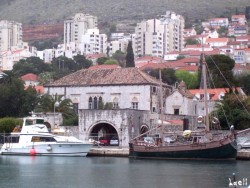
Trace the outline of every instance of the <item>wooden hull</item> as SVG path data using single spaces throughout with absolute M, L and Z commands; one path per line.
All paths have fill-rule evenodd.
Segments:
M 139 146 L 130 142 L 130 146 L 129 144 L 130 149 L 129 153 L 129 157 L 139 158 L 166 159 L 236 159 L 237 152 L 235 140 L 225 140 L 222 142 L 215 142 L 204 144 L 195 144 L 176 146 L 160 146 L 162 147 L 154 146 Z

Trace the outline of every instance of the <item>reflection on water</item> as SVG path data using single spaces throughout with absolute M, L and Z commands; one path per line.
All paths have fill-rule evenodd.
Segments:
M 14 187 L 23 188 L 30 187 L 57 188 L 93 188 L 133 188 L 161 187 L 172 188 L 181 188 L 202 187 L 206 188 L 229 187 L 229 180 L 232 176 L 232 173 L 236 173 L 236 178 L 249 178 L 250 184 L 250 173 L 249 169 L 250 161 L 201 161 L 179 160 L 138 160 L 125 158 L 91 157 L 49 157 L 7 156 L 0 156 L 0 187 L 6 187 L 10 188 Z

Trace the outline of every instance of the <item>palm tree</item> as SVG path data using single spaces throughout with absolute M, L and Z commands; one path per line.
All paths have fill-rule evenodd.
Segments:
M 69 99 L 63 99 L 63 96 L 60 96 L 56 94 L 55 96 L 51 96 L 51 95 L 46 94 L 41 96 L 35 109 L 36 112 L 58 112 L 62 113 L 63 119 L 63 124 L 66 125 L 77 125 L 78 123 L 78 119 L 73 109 L 73 105 L 71 100 Z M 57 104 L 59 105 L 56 105 Z

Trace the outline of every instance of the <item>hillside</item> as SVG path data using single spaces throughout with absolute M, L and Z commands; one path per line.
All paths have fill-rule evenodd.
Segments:
M 237 11 L 244 13 L 246 6 L 250 6 L 249 0 L 167 0 L 90 0 L 10 0 L 0 0 L 0 19 L 14 20 L 23 23 L 23 37 L 24 41 L 47 39 L 62 37 L 63 33 L 63 20 L 73 16 L 79 12 L 88 13 L 97 16 L 100 30 L 106 33 L 107 29 L 113 24 L 116 24 L 117 30 L 122 32 L 124 31 L 133 32 L 136 23 L 144 19 L 154 18 L 165 13 L 168 9 L 184 16 L 186 21 L 191 21 L 209 18 L 212 17 L 229 16 Z
M 231 13 L 235 13 L 236 9 L 240 12 L 244 12 L 246 6 L 250 6 L 250 0 L 174 0 L 102 0 L 27 0 L 0 0 L 0 19 L 14 20 L 26 24 L 60 23 L 65 19 L 79 12 L 87 13 L 98 16 L 99 22 L 115 22 L 123 20 L 125 22 L 135 22 L 139 20 L 156 17 L 165 13 L 166 10 L 171 10 L 182 15 L 187 19 L 202 19 L 212 17 L 217 17 L 223 15 L 228 17 Z

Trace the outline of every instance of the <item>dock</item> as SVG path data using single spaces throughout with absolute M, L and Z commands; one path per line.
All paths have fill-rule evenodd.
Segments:
M 92 147 L 90 151 L 87 156 L 100 156 L 117 157 L 128 157 L 129 153 L 129 148 L 111 147 L 106 146 L 104 147 Z
M 250 160 L 250 149 L 242 149 L 238 151 L 237 154 L 237 159 L 242 160 Z

